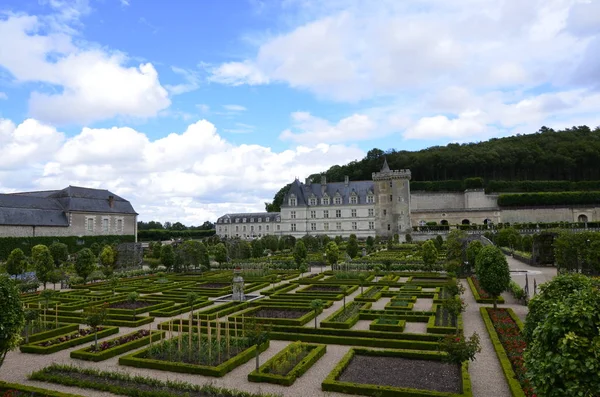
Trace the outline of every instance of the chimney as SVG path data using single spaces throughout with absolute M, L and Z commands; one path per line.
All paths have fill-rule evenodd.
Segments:
M 112 208 L 114 207 L 114 197 L 113 195 L 109 195 L 108 199 L 109 207 Z
M 345 186 L 347 187 L 349 184 L 349 176 L 346 175 L 345 178 Z

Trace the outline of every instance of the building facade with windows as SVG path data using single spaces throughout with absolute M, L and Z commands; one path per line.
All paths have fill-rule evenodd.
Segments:
M 216 232 L 220 237 L 259 238 L 265 235 L 292 235 L 298 237 L 308 234 L 313 235 L 323 235 L 348 237 L 353 234 L 360 238 L 377 235 L 388 236 L 409 232 L 411 227 L 410 214 L 410 170 L 391 171 L 386 161 L 381 171 L 373 174 L 373 181 L 350 181 L 347 176 L 344 182 L 327 183 L 324 175 L 320 184 L 312 183 L 308 180 L 304 183 L 295 179 L 284 199 L 280 213 L 228 214 L 217 219 Z M 260 221 L 264 227 L 259 230 Z
M 389 237 L 398 234 L 402 237 L 417 227 L 432 224 L 440 225 L 518 223 L 533 222 L 595 222 L 600 220 L 600 205 L 532 207 L 498 207 L 498 194 L 486 194 L 483 189 L 470 189 L 463 192 L 438 192 L 410 191 L 411 170 L 391 170 L 385 160 L 381 171 L 372 174 L 372 180 L 351 182 L 347 176 L 344 182 L 328 183 L 323 175 L 320 183 L 294 181 L 284 199 L 280 213 L 229 214 L 217 219 L 216 233 L 222 237 L 258 238 L 268 234 L 302 236 L 309 234 L 348 237 L 351 233 L 360 238 L 371 236 Z M 267 220 L 277 226 L 264 229 L 237 226 L 254 224 L 251 218 Z
M 70 186 L 61 190 L 0 194 L 0 237 L 73 236 L 125 235 L 137 235 L 137 215 L 130 202 L 107 190 Z

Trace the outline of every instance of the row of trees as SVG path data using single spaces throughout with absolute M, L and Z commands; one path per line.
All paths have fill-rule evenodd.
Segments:
M 152 221 L 146 222 L 142 221 L 138 221 L 138 230 L 170 230 L 174 231 L 193 230 L 211 230 L 215 228 L 213 223 L 209 221 L 205 221 L 202 225 L 198 226 L 187 226 L 178 221 L 174 223 L 168 222 L 163 223 L 156 221 Z
M 16 276 L 20 275 L 29 270 L 34 271 L 38 281 L 43 284 L 45 289 L 48 282 L 55 284 L 63 280 L 72 266 L 75 273 L 85 281 L 96 269 L 98 264 L 101 265 L 101 270 L 105 275 L 109 275 L 114 272 L 117 256 L 116 250 L 112 246 L 107 245 L 99 249 L 97 256 L 91 248 L 85 248 L 70 257 L 66 244 L 56 242 L 49 246 L 39 244 L 33 247 L 31 257 L 27 257 L 20 248 L 14 249 L 10 254 L 6 262 L 6 272 L 11 275 Z

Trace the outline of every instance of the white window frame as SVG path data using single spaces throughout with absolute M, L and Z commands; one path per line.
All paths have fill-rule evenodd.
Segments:
M 291 227 L 291 231 L 294 232 L 297 230 L 296 225 L 295 223 L 291 223 L 290 225 Z
M 325 197 L 322 199 L 323 205 L 330 205 L 330 199 L 329 197 Z
M 352 209 L 351 212 L 351 217 L 357 217 L 357 211 L 356 209 Z
M 329 218 L 329 210 L 324 210 L 323 213 L 323 217 L 325 218 Z
M 311 231 L 316 231 L 317 229 L 316 224 L 315 222 L 311 222 Z
M 92 217 L 87 217 L 86 220 L 86 231 L 89 232 L 94 232 L 94 218 Z
M 334 217 L 338 218 L 341 218 L 341 210 L 336 210 L 336 216 Z
M 312 219 L 316 219 L 316 210 L 311 210 L 310 213 L 310 218 Z
M 117 218 L 117 232 L 122 233 L 123 231 L 124 220 L 119 218 L 118 220 Z
M 266 230 L 268 233 L 269 229 L 269 225 L 266 225 Z
M 369 221 L 369 230 L 374 230 L 374 223 L 373 221 Z
M 334 198 L 334 204 L 337 205 L 341 205 L 342 203 L 342 198 L 338 196 Z
M 325 231 L 329 231 L 329 224 L 330 223 L 326 222 L 322 225 L 324 225 L 324 229 Z
M 368 215 L 369 217 L 373 217 L 374 215 L 374 210 L 373 208 L 369 208 L 368 211 Z
M 358 203 L 358 199 L 357 196 L 351 196 L 350 201 L 351 204 L 356 204 Z
M 110 230 L 110 219 L 107 217 L 103 217 L 102 220 L 102 232 L 104 233 L 108 233 Z
M 367 198 L 367 203 L 369 204 L 373 204 L 374 202 L 374 196 L 372 195 L 368 195 Z
M 296 219 L 296 211 L 290 211 L 290 219 Z
M 355 222 L 354 220 L 352 223 L 352 230 L 356 230 L 358 229 L 357 224 L 356 220 Z
M 336 222 L 336 230 L 342 230 L 342 223 L 340 222 Z
M 277 225 L 277 231 L 280 231 L 280 226 L 282 225 L 278 224 Z
M 317 204 L 317 199 L 315 198 L 310 198 L 309 201 L 309 205 L 314 206 L 318 205 Z

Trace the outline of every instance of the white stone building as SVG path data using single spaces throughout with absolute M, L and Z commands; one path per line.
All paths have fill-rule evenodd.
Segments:
M 215 232 L 221 237 L 250 239 L 270 235 L 292 235 L 299 238 L 307 234 L 349 237 L 351 233 L 360 238 L 371 236 L 389 237 L 397 233 L 401 236 L 412 231 L 412 227 L 423 226 L 431 222 L 438 225 L 515 223 L 536 222 L 600 222 L 600 205 L 515 207 L 498 207 L 498 194 L 486 194 L 483 189 L 470 189 L 463 192 L 410 192 L 410 170 L 390 170 L 386 160 L 381 171 L 372 174 L 372 180 L 351 182 L 347 176 L 344 182 L 327 183 L 325 176 L 319 184 L 295 180 L 286 195 L 279 213 L 229 214 L 218 218 Z

